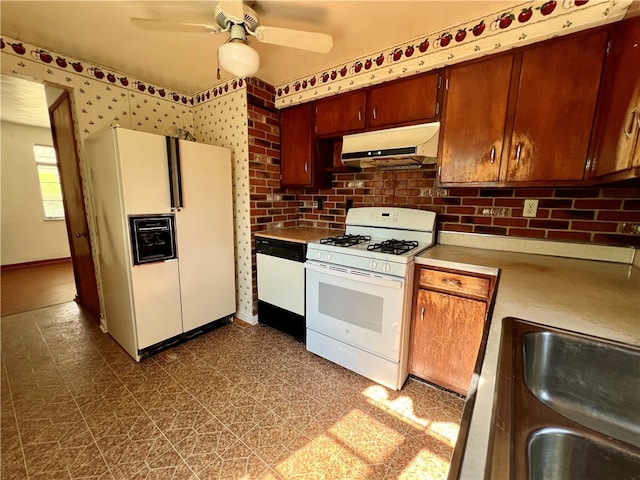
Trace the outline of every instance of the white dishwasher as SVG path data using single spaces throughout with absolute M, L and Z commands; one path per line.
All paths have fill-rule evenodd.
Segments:
M 305 274 L 304 263 L 306 255 L 306 243 L 296 242 L 256 236 L 256 258 L 258 297 L 258 318 L 259 322 L 276 328 L 304 342 L 306 333 L 305 308 Z

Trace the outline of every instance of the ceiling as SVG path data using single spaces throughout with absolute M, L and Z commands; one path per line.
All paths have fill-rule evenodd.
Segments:
M 153 84 L 171 88 L 184 93 L 193 94 L 216 84 L 216 50 L 227 38 L 227 34 L 190 33 L 178 31 L 151 31 L 138 28 L 129 21 L 130 17 L 148 17 L 180 22 L 215 24 L 214 11 L 217 1 L 60 1 L 1 0 L 0 5 L 2 34 L 64 55 L 102 65 Z M 498 0 L 351 1 L 342 0 L 314 1 L 307 0 L 283 1 L 261 0 L 249 3 L 259 15 L 261 25 L 273 26 L 328 33 L 333 36 L 333 49 L 327 54 L 314 53 L 292 48 L 263 44 L 249 36 L 249 42 L 260 54 L 261 66 L 256 76 L 275 86 L 346 62 L 355 58 L 379 51 L 419 36 L 466 22 L 480 16 L 497 12 L 521 2 Z M 223 80 L 230 75 L 221 72 Z

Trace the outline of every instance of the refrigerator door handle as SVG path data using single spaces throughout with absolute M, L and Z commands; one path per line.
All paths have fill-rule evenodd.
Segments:
M 183 203 L 180 158 L 179 143 L 179 139 L 174 137 L 167 136 L 166 139 L 168 164 L 170 195 L 170 204 L 171 208 L 183 208 Z
M 177 182 L 177 203 L 179 208 L 183 208 L 184 206 L 183 198 L 182 179 L 181 160 L 180 156 L 179 139 L 175 138 L 175 165 Z

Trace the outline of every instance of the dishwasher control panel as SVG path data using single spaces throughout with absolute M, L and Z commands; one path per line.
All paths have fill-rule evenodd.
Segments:
M 256 253 L 258 253 L 285 259 L 297 262 L 304 262 L 306 255 L 306 243 L 295 242 L 262 237 L 256 237 Z

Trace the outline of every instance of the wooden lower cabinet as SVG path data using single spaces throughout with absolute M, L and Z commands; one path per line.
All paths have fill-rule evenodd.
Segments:
M 441 291 L 417 287 L 414 302 L 410 338 L 409 373 L 435 384 L 467 396 L 483 336 L 489 293 L 487 288 L 485 298 L 479 299 L 476 279 L 490 285 L 489 279 L 451 273 L 428 270 L 423 268 L 418 271 L 417 279 L 420 286 L 433 285 L 439 281 L 442 285 Z M 471 298 L 460 296 L 458 290 L 464 290 L 466 278 L 476 291 L 470 293 Z

